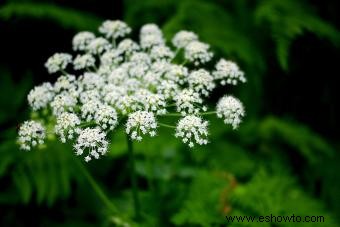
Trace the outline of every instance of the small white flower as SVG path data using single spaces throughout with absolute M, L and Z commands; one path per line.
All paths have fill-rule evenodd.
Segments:
M 101 100 L 102 97 L 99 91 L 100 90 L 94 89 L 90 90 L 86 90 L 81 92 L 79 96 L 79 101 L 80 99 L 81 104 L 85 104 L 92 100 L 93 101 L 97 101 Z
M 91 32 L 85 31 L 81 32 L 79 32 L 79 33 L 75 35 L 72 41 L 73 49 L 75 51 L 84 51 L 86 50 L 88 45 L 91 41 L 95 39 L 95 35 Z
M 126 95 L 119 96 L 117 100 L 115 101 L 115 105 L 116 109 L 120 111 L 123 115 L 125 115 L 130 112 L 132 111 L 136 111 L 137 110 L 139 106 L 137 102 L 136 104 L 136 100 L 132 95 L 124 94 Z
M 104 130 L 113 130 L 116 126 L 118 122 L 118 118 L 116 110 L 112 107 L 108 105 L 104 104 L 101 104 L 96 111 L 94 117 L 95 122 Z
M 132 78 L 140 78 L 144 76 L 147 72 L 149 68 L 149 65 L 142 62 L 138 63 L 132 64 L 131 63 L 128 69 L 128 75 Z
M 146 53 L 142 52 L 136 52 L 132 54 L 130 58 L 130 62 L 134 64 L 142 64 L 149 65 L 151 64 L 151 60 L 150 56 Z
M 110 74 L 109 74 L 107 79 L 109 83 L 115 84 L 116 85 L 120 85 L 127 77 L 128 79 L 128 70 L 129 68 L 127 64 L 123 64 L 115 69 L 114 68 Z
M 69 113 L 65 112 L 58 116 L 57 119 L 55 127 L 55 134 L 59 136 L 62 143 L 65 143 L 67 139 L 71 140 L 74 138 L 74 134 L 78 134 L 80 129 L 77 127 L 80 123 L 80 120 L 77 115 L 73 113 Z
M 105 35 L 107 39 L 108 38 L 111 38 L 116 39 L 120 37 L 124 37 L 125 36 L 131 32 L 131 28 L 124 22 L 117 20 L 113 21 L 109 20 L 107 20 L 103 22 L 103 23 L 99 28 L 99 32 Z
M 102 104 L 101 102 L 96 99 L 91 99 L 89 100 L 81 106 L 81 117 L 88 122 L 93 120 L 95 119 L 95 115 L 97 111 Z
M 66 91 L 69 92 L 69 91 L 73 91 L 77 90 L 76 77 L 73 75 L 65 75 L 58 77 L 58 78 L 53 87 L 55 92 L 58 93 Z
M 242 120 L 242 117 L 244 117 L 245 113 L 243 105 L 240 100 L 232 96 L 225 96 L 221 98 L 217 104 L 216 108 L 217 116 L 224 119 L 224 123 L 232 125 L 233 129 L 239 128 L 238 127 Z
M 197 116 L 191 115 L 189 115 L 179 120 L 176 129 L 175 137 L 181 137 L 183 142 L 189 145 L 189 147 L 193 147 L 195 143 L 199 144 L 200 145 L 204 145 L 208 143 L 208 138 L 207 140 L 208 132 L 208 122 Z
M 113 68 L 113 66 L 117 66 L 118 65 L 123 61 L 123 57 L 121 56 L 119 51 L 117 50 L 112 50 L 105 52 L 100 58 L 102 65 L 107 65 Z
M 176 102 L 177 111 L 181 113 L 183 115 L 192 114 L 196 114 L 200 112 L 201 108 L 205 111 L 205 107 L 202 107 L 201 106 L 203 102 L 199 94 L 191 89 L 183 89 L 181 92 L 174 97 L 174 101 Z
M 185 59 L 186 59 L 191 62 L 193 62 L 196 66 L 208 62 L 212 59 L 213 56 L 212 52 L 209 51 L 209 45 L 201 42 L 199 41 L 191 41 L 185 48 Z
M 160 45 L 164 45 L 165 42 L 162 36 L 158 34 L 149 34 L 140 37 L 140 46 L 144 49 L 148 49 L 154 46 Z
M 116 105 L 116 104 L 120 99 L 122 97 L 126 95 L 127 95 L 127 93 L 126 89 L 122 87 L 116 86 L 115 89 L 113 89 L 107 92 L 104 97 L 104 100 L 107 104 L 112 105 Z
M 38 122 L 34 121 L 26 121 L 20 126 L 18 134 L 18 143 L 20 144 L 20 148 L 24 150 L 31 150 L 31 148 L 36 146 L 39 144 L 43 144 L 46 134 L 44 127 Z
M 220 84 L 224 85 L 226 84 L 237 85 L 239 81 L 240 82 L 245 83 L 246 79 L 244 75 L 244 72 L 239 69 L 238 65 L 231 61 L 228 61 L 224 59 L 221 59 L 216 65 L 216 69 L 213 73 L 213 77 L 214 76 L 216 80 L 221 80 Z
M 87 69 L 91 68 L 95 66 L 95 58 L 90 54 L 86 54 L 82 55 L 77 55 L 73 62 L 74 68 L 76 70 Z
M 38 86 L 31 90 L 27 97 L 29 104 L 32 108 L 34 111 L 38 110 L 42 108 L 45 108 L 54 97 L 54 93 L 52 85 L 49 83 L 43 83 L 42 85 Z
M 166 113 L 166 108 L 165 110 L 166 104 L 165 99 L 163 95 L 159 94 L 155 94 L 145 89 L 140 89 L 135 93 L 134 97 L 136 101 L 136 102 L 140 103 L 142 107 L 142 110 L 154 112 L 158 115 L 161 115 Z
M 172 40 L 172 44 L 177 48 L 183 48 L 187 46 L 190 42 L 198 40 L 198 38 L 197 34 L 193 33 L 194 32 L 188 31 L 183 30 L 178 32 L 174 35 L 174 36 Z
M 153 136 L 157 135 L 156 134 L 157 123 L 154 115 L 152 112 L 142 111 L 136 111 L 136 112 L 129 114 L 129 116 L 126 125 L 126 133 L 130 135 L 131 139 L 139 141 L 143 140 L 142 139 L 142 135 L 144 135 L 148 134 L 153 137 Z
M 104 39 L 106 38 L 99 37 L 94 39 L 88 44 L 87 49 L 91 54 L 99 55 L 108 50 L 111 49 L 111 45 L 108 40 Z
M 72 63 L 72 57 L 70 54 L 64 53 L 56 53 L 50 57 L 45 64 L 45 66 L 50 74 L 65 70 L 68 65 L 68 64 Z
M 173 81 L 180 84 L 181 85 L 183 85 L 187 80 L 188 74 L 189 76 L 188 68 L 184 67 L 184 66 L 172 64 L 168 69 L 164 76 L 165 78 Z
M 127 55 L 131 55 L 134 52 L 138 51 L 140 48 L 138 44 L 130 39 L 125 39 L 121 41 L 118 46 L 117 49 L 120 53 Z
M 215 88 L 214 78 L 211 76 L 209 72 L 204 69 L 199 69 L 199 70 L 191 72 L 188 78 L 188 82 L 190 87 L 197 92 L 202 94 L 206 96 L 208 96 L 211 91 Z
M 157 91 L 158 93 L 163 95 L 166 99 L 168 98 L 172 98 L 176 96 L 179 92 L 179 87 L 174 81 L 170 80 L 162 80 L 158 86 L 157 87 Z
M 159 60 L 158 61 L 162 59 L 167 60 L 171 60 L 174 56 L 174 54 L 169 47 L 161 45 L 156 46 L 152 47 L 151 52 L 150 50 L 150 55 L 151 59 L 155 60 Z
M 66 92 L 65 92 L 55 96 L 53 100 L 50 104 L 52 111 L 52 112 L 54 116 L 58 116 L 63 113 L 66 112 L 70 111 L 72 112 L 77 103 L 77 99 L 73 96 L 71 95 Z
M 100 90 L 104 85 L 105 84 L 105 80 L 99 75 L 95 73 L 89 72 L 85 72 L 82 76 L 78 78 L 79 83 L 81 87 L 85 90 L 89 90 L 96 89 Z
M 74 148 L 77 156 L 83 155 L 85 151 L 86 152 L 85 161 L 87 162 L 91 160 L 93 159 L 91 158 L 99 159 L 100 155 L 103 155 L 107 153 L 108 145 L 108 143 L 106 139 L 106 134 L 99 128 L 85 128 L 79 132 L 79 136 L 77 139 L 75 145 L 74 143 Z
M 150 23 L 151 24 L 146 24 L 141 27 L 140 32 L 140 36 L 153 35 L 155 35 L 162 36 L 162 32 L 160 28 L 159 29 L 158 25 Z

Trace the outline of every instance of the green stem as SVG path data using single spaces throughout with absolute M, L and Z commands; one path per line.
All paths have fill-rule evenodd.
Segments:
M 89 122 L 86 122 L 79 125 L 77 126 L 82 127 L 94 126 L 97 124 L 93 121 Z
M 216 111 L 208 111 L 210 112 L 205 112 L 199 114 L 201 115 L 209 115 L 216 114 Z
M 100 199 L 110 211 L 111 212 L 115 214 L 118 213 L 118 210 L 114 204 L 110 200 L 106 195 L 104 192 L 96 182 L 88 171 L 80 161 L 76 160 L 76 164 L 77 163 L 79 168 L 93 189 Z
M 160 116 L 165 116 L 165 117 L 169 116 L 170 117 L 182 117 L 184 116 L 179 113 L 168 113 Z M 206 112 L 198 113 L 198 114 L 203 116 L 204 115 L 209 115 L 216 114 L 216 111 L 208 111 L 210 112 Z
M 63 69 L 60 70 L 64 76 L 67 76 L 69 74 Z
M 164 127 L 171 128 L 175 128 L 177 127 L 167 124 L 158 122 L 159 125 Z
M 160 116 L 167 116 L 175 117 L 179 117 L 183 116 L 179 113 L 168 113 Z
M 135 159 L 133 149 L 133 145 L 128 135 L 127 136 L 127 142 L 129 158 L 130 170 L 130 175 L 132 187 L 132 193 L 134 205 L 135 213 L 135 218 L 136 220 L 140 219 L 141 216 L 140 211 L 140 204 L 139 200 L 138 191 L 137 178 L 135 170 Z

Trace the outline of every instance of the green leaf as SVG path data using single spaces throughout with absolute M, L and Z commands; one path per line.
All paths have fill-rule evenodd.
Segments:
M 0 8 L 0 19 L 7 21 L 16 18 L 31 18 L 41 20 L 49 20 L 67 29 L 80 30 L 86 29 L 87 30 L 96 30 L 99 25 L 100 25 L 101 21 L 99 18 L 89 13 L 82 12 L 65 7 L 61 7 L 54 5 L 42 3 L 9 3 Z
M 299 124 L 283 120 L 273 117 L 268 117 L 260 124 L 259 129 L 259 134 L 266 142 L 271 141 L 278 144 L 283 143 L 287 144 L 294 148 L 298 152 L 311 164 L 316 164 L 323 157 L 328 157 L 335 153 L 334 152 L 333 148 L 319 135 L 315 133 L 307 127 Z
M 183 206 L 172 218 L 173 223 L 179 226 L 217 226 L 225 223 L 225 216 L 222 211 L 223 207 L 223 204 L 221 204 L 221 197 L 223 194 L 223 190 L 229 186 L 229 182 L 222 178 L 222 179 L 211 173 L 207 172 L 199 172 L 197 176 L 194 179 L 189 189 L 187 197 L 184 202 Z
M 275 173 L 269 174 L 265 169 L 260 169 L 255 175 L 250 182 L 238 185 L 232 194 L 231 200 L 234 210 L 230 215 L 237 215 L 238 211 L 248 215 L 259 216 L 275 215 L 288 216 L 292 215 L 304 217 L 307 216 L 323 216 L 325 219 L 325 223 L 330 227 L 334 227 L 338 226 L 333 216 L 325 208 L 322 202 L 309 196 L 297 185 L 295 179 L 291 176 L 279 173 Z M 306 223 L 300 221 L 299 226 L 314 227 L 320 226 L 320 223 L 314 222 Z M 276 226 L 292 226 L 292 223 L 286 222 L 276 222 Z

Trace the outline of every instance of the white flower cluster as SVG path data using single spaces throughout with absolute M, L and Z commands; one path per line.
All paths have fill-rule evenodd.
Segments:
M 20 126 L 18 134 L 19 135 L 18 142 L 20 144 L 20 148 L 24 150 L 29 150 L 33 147 L 37 146 L 39 144 L 43 144 L 46 135 L 44 127 L 39 123 L 34 121 L 26 121 Z
M 152 112 L 142 111 L 137 111 L 131 114 L 130 114 L 126 124 L 126 133 L 131 135 L 131 139 L 132 139 L 140 141 L 142 140 L 142 135 L 148 134 L 152 137 L 156 135 L 156 131 L 157 125 L 155 117 L 153 113 Z
M 77 127 L 81 122 L 77 115 L 73 113 L 70 113 L 64 112 L 57 117 L 57 121 L 55 127 L 55 131 L 56 135 L 60 136 L 60 138 L 61 142 L 65 143 L 68 138 L 70 140 L 74 138 L 74 134 L 79 134 L 79 130 L 81 130 Z
M 85 157 L 85 161 L 90 161 L 93 157 L 97 159 L 101 156 L 99 155 L 103 155 L 107 152 L 108 144 L 108 143 L 106 139 L 106 134 L 103 132 L 98 128 L 85 128 L 79 132 L 79 136 L 76 141 L 74 145 L 74 149 L 76 150 L 76 155 L 83 155 L 85 151 L 87 154 Z
M 54 84 L 45 83 L 32 89 L 28 96 L 28 101 L 31 107 L 46 123 L 47 128 L 54 127 L 54 132 L 62 142 L 69 141 L 73 143 L 77 155 L 85 155 L 85 161 L 98 158 L 107 152 L 108 146 L 107 133 L 115 129 L 120 121 L 125 125 L 125 131 L 131 139 L 141 141 L 145 135 L 156 136 L 157 127 L 176 127 L 161 123 L 163 118 L 176 116 L 180 117 L 174 134 L 191 147 L 195 144 L 206 144 L 208 140 L 208 122 L 204 120 L 202 116 L 213 113 L 235 128 L 239 125 L 244 115 L 244 109 L 242 103 L 227 96 L 220 100 L 215 112 L 205 112 L 209 110 L 204 103 L 204 99 L 209 96 L 216 86 L 217 82 L 224 84 L 235 84 L 246 81 L 244 74 L 235 63 L 221 59 L 212 72 L 202 66 L 212 60 L 213 56 L 209 45 L 200 41 L 198 35 L 190 31 L 179 31 L 171 40 L 172 46 L 168 46 L 161 29 L 155 24 L 146 24 L 140 29 L 139 43 L 125 37 L 132 29 L 124 22 L 107 20 L 100 26 L 99 31 L 105 37 L 97 36 L 91 32 L 84 31 L 75 35 L 72 41 L 73 49 L 76 53 L 74 59 L 70 54 L 58 53 L 49 58 L 45 65 L 50 73 L 60 73 Z M 40 123 L 30 121 L 24 123 L 19 133 L 19 141 L 23 149 L 28 149 L 43 141 L 45 134 L 43 127 Z M 70 63 L 78 75 L 71 75 L 68 71 Z
M 32 90 L 30 92 L 27 97 L 29 104 L 32 108 L 34 110 L 38 110 L 42 108 L 46 107 L 53 98 L 54 97 L 54 93 L 52 85 L 49 83 L 43 83 L 42 85 L 38 86 L 37 86 Z
M 72 57 L 70 54 L 64 53 L 55 53 L 54 55 L 49 58 L 45 64 L 45 66 L 47 69 L 49 73 L 54 73 L 65 70 L 68 65 L 68 64 L 72 63 Z
M 194 115 L 188 115 L 180 120 L 177 125 L 176 129 L 176 133 L 175 135 L 176 137 L 180 137 L 184 143 L 188 143 L 189 147 L 193 147 L 195 143 L 200 144 L 198 145 L 203 145 L 208 143 L 207 137 L 208 135 L 208 121 L 202 120 L 202 118 Z
M 106 37 L 107 38 L 111 38 L 116 39 L 120 37 L 124 37 L 125 36 L 131 32 L 131 28 L 125 23 L 121 21 L 115 20 L 117 21 L 113 21 L 107 20 L 99 27 L 99 32 L 103 33 Z
M 216 65 L 216 69 L 213 73 L 214 76 L 216 80 L 220 80 L 221 85 L 229 84 L 233 85 L 237 85 L 239 81 L 240 82 L 245 83 L 246 79 L 244 75 L 244 72 L 240 70 L 237 64 L 231 61 L 228 61 L 224 59 L 221 59 Z
M 242 118 L 245 114 L 244 108 L 242 102 L 241 104 L 240 100 L 232 96 L 225 96 L 221 98 L 217 104 L 216 108 L 217 116 L 224 119 L 224 123 L 232 125 L 233 129 L 239 128 L 238 127 L 241 122 Z

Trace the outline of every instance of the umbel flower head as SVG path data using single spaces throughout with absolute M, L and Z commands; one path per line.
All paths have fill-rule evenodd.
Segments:
M 45 83 L 32 89 L 28 95 L 28 102 L 32 110 L 35 121 L 26 121 L 20 126 L 18 142 L 23 150 L 29 150 L 44 142 L 45 137 L 49 133 L 54 133 L 62 143 L 69 142 L 73 144 L 75 154 L 84 157 L 86 161 L 96 159 L 107 153 L 110 139 L 109 135 L 114 134 L 119 125 L 125 127 L 125 132 L 131 140 L 141 141 L 148 136 L 152 137 L 157 135 L 157 128 L 164 127 L 175 128 L 172 134 L 190 147 L 197 145 L 203 145 L 208 143 L 208 121 L 203 117 L 209 114 L 214 114 L 234 129 L 238 127 L 245 114 L 244 107 L 240 100 L 230 95 L 226 95 L 220 99 L 214 111 L 209 111 L 205 102 L 215 88 L 219 85 L 235 85 L 246 82 L 244 74 L 234 62 L 222 59 L 216 61 L 209 45 L 200 40 L 198 35 L 191 31 L 180 31 L 174 35 L 170 42 L 166 41 L 160 28 L 155 24 L 146 24 L 140 29 L 139 42 L 126 37 L 132 30 L 125 22 L 116 20 L 107 20 L 99 28 L 99 36 L 92 32 L 82 31 L 75 35 L 72 41 L 72 48 L 75 54 L 63 53 L 57 53 L 52 55 L 45 64 L 48 73 L 53 74 L 55 83 Z M 162 123 L 165 118 L 177 119 L 176 126 Z M 214 68 L 204 67 L 213 60 L 217 62 Z

